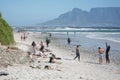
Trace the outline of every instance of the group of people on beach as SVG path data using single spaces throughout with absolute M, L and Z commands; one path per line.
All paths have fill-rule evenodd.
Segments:
M 76 48 L 76 57 L 75 55 L 74 59 L 74 61 L 77 57 L 79 62 L 80 60 L 80 45 L 77 45 Z M 70 46 L 71 40 L 68 36 L 67 41 L 67 42 Z
M 100 47 L 98 47 L 99 57 L 99 64 L 102 64 L 103 63 L 104 55 L 104 49 Z M 109 52 L 111 47 L 109 47 L 111 46 L 107 44 L 107 41 L 106 43 L 106 48 L 105 55 L 106 63 L 109 64 L 110 63 Z M 75 55 L 74 59 L 74 61 L 77 57 L 79 62 L 80 60 L 80 45 L 77 45 L 76 48 L 76 57 Z M 68 44 L 70 44 L 71 41 L 69 37 L 67 39 Z
M 21 36 L 21 42 L 23 40 L 24 41 L 27 37 L 26 32 L 23 32 Z
M 46 57 L 45 51 L 46 52 L 50 52 L 49 56 L 50 55 L 51 55 L 48 62 L 51 63 L 55 63 L 57 62 L 53 59 L 60 59 L 62 58 L 57 58 L 52 52 L 51 54 L 52 50 L 48 49 L 45 48 L 45 44 L 42 40 L 40 44 L 41 47 L 38 49 L 34 48 L 36 47 L 36 44 L 34 40 L 32 43 L 33 44 L 31 44 L 34 50 L 35 54 L 39 55 L 37 56 L 42 56 Z M 107 41 L 106 43 L 106 51 L 103 51 L 105 50 L 103 48 L 99 47 L 98 46 L 99 58 L 99 64 L 102 64 L 103 62 L 104 56 L 104 52 L 105 52 L 105 56 L 106 62 L 107 63 L 109 64 L 110 63 L 109 54 L 110 49 L 110 45 L 107 44 Z M 75 53 L 76 55 L 73 59 L 74 61 L 77 57 L 79 62 L 80 60 L 80 45 L 76 45 Z M 47 36 L 45 41 L 46 43 L 46 47 L 49 47 L 50 41 L 50 40 Z M 71 42 L 71 40 L 68 36 L 67 41 L 67 43 L 70 44 Z M 51 37 L 51 33 L 50 32 L 49 37 Z
M 52 50 L 45 48 L 45 44 L 42 40 L 40 43 L 40 47 L 39 50 L 36 46 L 36 44 L 34 40 L 31 45 L 33 50 L 32 53 L 33 51 L 33 55 L 41 56 L 45 57 L 45 55 L 46 57 L 45 52 L 52 52 Z M 48 47 L 48 43 L 46 42 L 47 47 Z
M 104 49 L 100 47 L 98 47 L 99 57 L 99 64 L 102 64 L 103 63 L 104 55 Z M 105 53 L 106 63 L 109 64 L 110 63 L 109 52 L 111 47 L 109 47 L 111 46 L 107 44 L 107 41 L 106 43 L 106 49 Z
M 104 55 L 104 49 L 100 47 L 98 47 L 99 57 L 99 64 L 102 64 L 103 63 Z M 109 44 L 108 46 L 106 41 L 106 48 L 105 55 L 106 63 L 109 64 L 110 63 L 109 52 L 111 47 L 110 46 Z M 76 57 L 75 55 L 74 59 L 74 61 L 77 57 L 79 62 L 80 60 L 80 45 L 77 45 L 76 48 Z
M 56 59 L 57 60 L 61 60 L 61 58 L 60 57 L 56 57 L 55 54 L 52 53 L 53 51 L 47 48 L 46 48 L 45 48 L 45 44 L 46 44 L 46 47 L 50 47 L 49 46 L 50 42 L 50 40 L 47 36 L 45 41 L 46 43 L 45 43 L 42 41 L 40 43 L 40 47 L 41 48 L 37 49 L 35 41 L 32 42 L 31 45 L 33 49 L 33 55 L 38 56 L 45 58 L 47 58 L 47 54 L 46 56 L 45 52 L 49 52 L 49 61 L 47 62 L 52 63 L 57 63 Z M 51 37 L 51 33 L 50 36 L 48 37 Z M 30 55 L 30 53 L 27 54 Z

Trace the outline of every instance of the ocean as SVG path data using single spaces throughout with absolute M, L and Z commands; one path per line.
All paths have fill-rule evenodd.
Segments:
M 56 37 L 61 39 L 61 44 L 66 45 L 67 45 L 67 38 L 69 37 L 71 40 L 71 46 L 75 47 L 77 45 L 81 45 L 81 46 L 83 49 L 97 52 L 98 51 L 98 47 L 102 47 L 102 48 L 106 49 L 106 47 L 105 43 L 107 42 L 109 46 L 110 45 L 111 46 L 111 50 L 110 53 L 115 55 L 120 54 L 120 27 L 115 27 L 99 28 L 95 27 L 97 28 L 77 28 L 79 27 L 73 28 L 68 27 L 64 28 L 43 28 L 34 27 L 30 28 L 21 28 L 28 31 L 33 32 L 52 33 L 52 36 Z M 15 27 L 14 29 L 16 29 Z

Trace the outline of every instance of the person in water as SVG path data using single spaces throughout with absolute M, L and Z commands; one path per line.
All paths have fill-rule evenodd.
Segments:
M 106 63 L 110 64 L 108 63 L 110 63 L 109 54 L 110 48 L 111 48 L 109 44 L 108 46 L 106 41 L 106 54 L 105 55 L 106 59 Z
M 51 35 L 53 34 L 49 33 L 49 37 L 53 36 Z
M 68 43 L 69 45 L 71 41 L 69 37 L 68 37 L 67 41 Z
M 78 61 L 80 61 L 80 45 L 77 45 L 76 50 L 76 57 L 75 55 L 74 60 L 78 57 Z

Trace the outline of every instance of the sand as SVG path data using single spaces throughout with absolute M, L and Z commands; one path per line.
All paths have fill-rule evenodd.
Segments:
M 49 49 L 53 50 L 52 54 L 53 53 L 57 56 L 62 58 L 62 60 L 58 61 L 60 63 L 47 63 L 46 60 L 47 62 L 49 58 L 44 58 L 38 57 L 40 58 L 35 58 L 35 62 L 32 63 L 33 67 L 29 67 L 31 66 L 28 64 L 16 64 L 12 66 L 8 66 L 7 68 L 1 68 L 0 71 L 4 71 L 9 73 L 9 75 L 5 76 L 0 76 L 0 80 L 120 80 L 120 66 L 110 63 L 112 64 L 107 64 L 103 63 L 102 65 L 98 64 L 98 59 L 94 60 L 93 59 L 89 59 L 86 55 L 86 53 L 82 52 L 81 55 L 81 59 L 80 63 L 77 59 L 75 60 L 73 60 L 73 59 L 75 55 L 74 49 L 71 49 L 68 45 L 64 46 L 60 44 L 59 45 L 59 40 L 55 38 L 51 38 L 51 45 L 50 43 Z M 40 47 L 40 41 L 45 41 L 45 38 L 47 34 L 34 33 L 29 33 L 29 35 L 27 35 L 27 39 L 26 40 L 22 40 L 20 39 L 21 33 L 14 33 L 14 35 L 16 43 L 16 47 L 17 47 L 25 52 L 30 51 L 31 47 L 32 40 L 33 42 L 34 40 L 37 44 L 37 47 Z M 50 67 L 53 69 L 49 70 L 44 69 L 44 66 L 47 65 L 52 66 Z M 48 54 L 49 54 L 49 52 L 45 53 Z M 40 63 L 37 62 L 40 61 Z

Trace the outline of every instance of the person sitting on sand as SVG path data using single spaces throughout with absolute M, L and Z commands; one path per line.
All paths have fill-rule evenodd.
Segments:
M 29 59 L 33 59 L 33 57 L 31 53 L 29 52 L 27 52 Z
M 44 69 L 50 70 L 54 70 L 53 69 L 51 66 L 47 65 L 45 65 Z
M 34 50 L 34 54 L 32 55 L 40 57 L 47 58 L 47 56 L 44 52 L 46 51 L 43 51 L 43 52 L 38 49 L 35 48 Z
M 35 49 L 35 54 L 33 55 L 37 56 L 41 56 L 40 57 L 44 54 L 39 50 Z
M 104 48 L 103 50 L 101 47 L 98 47 L 99 57 L 99 64 L 102 64 L 103 62 L 104 54 L 103 56 L 104 52 Z
M 8 46 L 6 50 L 6 52 L 10 52 L 10 47 Z
M 49 63 L 56 63 L 56 62 L 52 56 L 51 56 L 49 60 Z
M 53 57 L 55 59 L 61 60 L 61 58 L 57 57 L 52 53 L 50 53 L 51 57 Z

